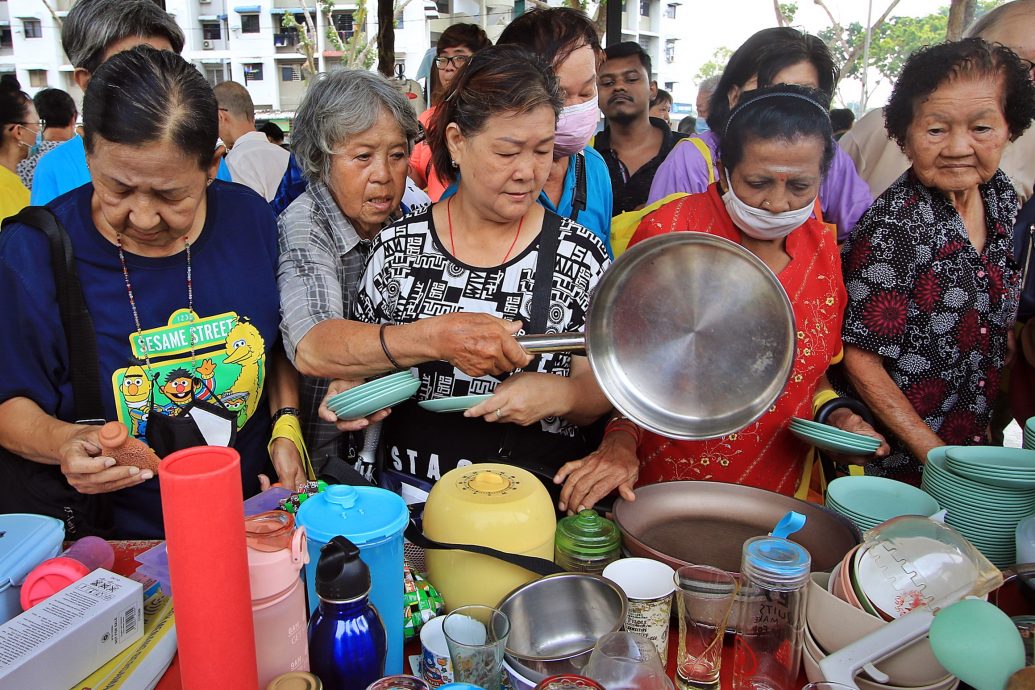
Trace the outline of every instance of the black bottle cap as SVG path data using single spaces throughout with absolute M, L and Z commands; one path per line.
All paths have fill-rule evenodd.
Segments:
M 356 599 L 367 595 L 371 587 L 371 581 L 368 567 L 360 558 L 359 548 L 344 536 L 335 536 L 322 549 L 316 570 L 315 587 L 318 598 L 329 601 L 347 601 Z

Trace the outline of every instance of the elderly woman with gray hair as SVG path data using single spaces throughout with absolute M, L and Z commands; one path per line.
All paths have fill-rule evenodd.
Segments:
M 301 393 L 303 433 L 318 472 L 347 480 L 347 465 L 354 462 L 358 445 L 350 433 L 387 417 L 388 409 L 357 421 L 332 423 L 319 420 L 320 406 L 325 396 L 351 388 L 371 376 L 426 361 L 445 360 L 474 376 L 510 371 L 529 362 L 530 358 L 512 336 L 522 325 L 483 314 L 453 313 L 391 328 L 389 351 L 379 326 L 349 320 L 372 240 L 385 225 L 409 210 L 403 203 L 409 156 L 418 129 L 417 120 L 405 97 L 387 79 L 367 71 L 341 70 L 322 77 L 310 87 L 297 112 L 293 129 L 293 151 L 309 182 L 309 188 L 279 216 L 280 240 L 279 282 L 284 344 L 289 357 L 304 376 Z M 327 420 L 335 416 L 324 409 Z

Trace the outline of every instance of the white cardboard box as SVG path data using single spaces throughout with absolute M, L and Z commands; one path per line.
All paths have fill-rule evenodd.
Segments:
M 70 688 L 143 636 L 142 587 L 140 583 L 99 568 L 46 600 L 0 626 L 0 688 Z

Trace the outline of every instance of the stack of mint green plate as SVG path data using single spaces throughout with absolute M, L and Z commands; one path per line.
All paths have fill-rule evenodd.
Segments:
M 376 379 L 329 398 L 327 402 L 328 408 L 343 420 L 351 420 L 365 417 L 379 410 L 396 405 L 412 397 L 420 387 L 420 380 L 407 370 Z
M 434 412 L 462 412 L 492 397 L 492 394 L 474 394 L 472 395 L 447 397 L 420 401 L 416 404 L 422 408 Z
M 931 450 L 924 469 L 921 487 L 935 498 L 947 512 L 945 522 L 957 530 L 999 568 L 1015 563 L 1015 534 L 1017 525 L 1026 517 L 1035 513 L 1035 489 L 1015 486 L 1004 486 L 986 483 L 958 473 L 949 466 L 949 454 L 973 462 L 975 453 L 990 458 L 997 457 L 1001 448 L 946 446 Z M 954 464 L 959 467 L 961 461 L 954 459 Z
M 872 437 L 841 430 L 833 426 L 805 419 L 793 417 L 789 425 L 790 431 L 796 436 L 806 442 L 818 448 L 838 453 L 864 455 L 872 455 L 880 446 L 880 441 Z
M 966 447 L 949 447 L 946 451 L 946 466 L 953 473 L 984 484 L 1013 489 L 1035 489 L 1035 450 L 1001 447 L 970 446 Z
M 1026 421 L 1023 431 L 1023 448 L 1031 450 L 1031 449 L 1035 449 L 1035 416 Z
M 936 499 L 924 491 L 908 484 L 888 478 L 869 476 L 846 476 L 835 479 L 828 485 L 826 495 L 826 506 L 850 519 L 862 532 L 871 529 L 890 519 L 905 515 L 918 515 L 926 517 L 937 513 L 940 507 Z

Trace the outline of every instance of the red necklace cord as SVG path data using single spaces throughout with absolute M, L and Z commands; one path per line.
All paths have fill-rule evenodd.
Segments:
M 451 195 L 447 201 L 447 216 L 450 244 L 450 250 L 455 258 L 457 255 L 455 249 L 453 230 L 453 224 L 451 216 L 451 203 L 453 198 Z M 519 237 L 522 229 L 525 216 L 523 215 L 520 220 L 511 244 L 500 263 L 505 264 L 514 248 Z

